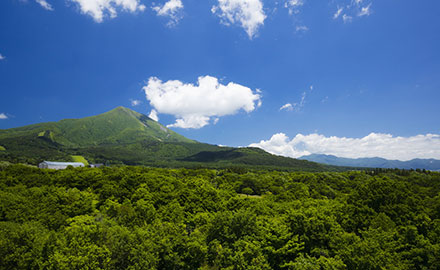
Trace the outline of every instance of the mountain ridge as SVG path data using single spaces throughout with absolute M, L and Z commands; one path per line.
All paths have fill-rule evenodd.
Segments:
M 4 130 L 0 130 L 0 145 L 2 149 L 0 153 L 0 160 L 36 164 L 44 160 L 72 161 L 73 156 L 82 156 L 90 162 L 106 163 L 126 165 L 140 165 L 166 167 L 220 167 L 243 166 L 271 168 L 282 168 L 296 170 L 321 171 L 341 170 L 343 169 L 302 160 L 275 156 L 259 149 L 245 148 L 221 147 L 191 140 L 167 128 L 145 115 L 124 107 L 118 107 L 112 110 L 98 115 L 75 119 L 65 119 L 55 122 L 48 122 Z
M 378 157 L 368 158 L 346 158 L 338 157 L 333 155 L 317 154 L 310 154 L 312 155 L 303 156 L 298 159 L 306 160 L 323 164 L 338 166 L 362 167 L 371 168 L 387 168 L 410 169 L 420 169 L 433 170 L 437 171 L 440 170 L 440 160 L 432 159 L 422 159 L 418 158 L 406 161 L 394 160 L 390 160 Z

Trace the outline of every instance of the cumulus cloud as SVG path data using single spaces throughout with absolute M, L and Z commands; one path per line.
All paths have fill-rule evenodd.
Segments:
M 410 160 L 416 158 L 431 158 L 440 159 L 440 135 L 432 134 L 420 135 L 409 137 L 402 137 L 379 133 L 372 133 L 362 138 L 331 137 L 327 137 L 323 135 L 315 134 L 306 135 L 298 134 L 291 140 L 283 133 L 274 134 L 269 140 L 263 140 L 258 143 L 254 143 L 249 146 L 261 148 L 273 154 L 296 158 L 306 155 L 312 154 L 325 154 L 348 158 L 377 157 L 394 160 Z
M 131 102 L 131 106 L 134 106 L 132 107 L 140 105 L 142 102 L 139 100 L 135 100 L 131 99 L 130 102 Z
M 177 24 L 182 17 L 182 11 L 184 7 L 181 1 L 182 0 L 170 0 L 160 7 L 160 5 L 154 6 L 152 8 L 157 14 L 159 16 L 169 17 L 170 21 L 169 20 L 168 26 L 173 26 Z
M 245 30 L 251 40 L 255 35 L 256 35 L 259 27 L 263 25 L 266 18 L 266 16 L 263 10 L 263 4 L 261 0 L 218 0 L 218 5 L 212 7 L 211 11 L 218 16 L 223 24 L 228 25 L 235 24 L 239 24 Z
M 132 13 L 145 10 L 145 5 L 141 4 L 139 0 L 69 0 L 78 4 L 80 9 L 82 13 L 92 16 L 96 22 L 102 22 L 105 16 L 109 16 L 112 18 L 116 17 L 119 10 Z
M 261 105 L 261 96 L 247 87 L 231 82 L 226 85 L 221 84 L 217 78 L 209 76 L 203 76 L 198 78 L 197 84 L 186 83 L 176 80 L 172 80 L 164 82 L 155 77 L 151 77 L 146 85 L 143 89 L 150 104 L 154 109 L 155 113 L 168 114 L 173 115 L 177 118 L 175 123 L 167 127 L 192 128 L 197 129 L 207 125 L 212 121 L 216 122 L 219 117 L 235 114 L 242 110 L 248 113 L 254 111 L 257 107 Z
M 50 4 L 45 0 L 36 0 L 37 3 L 41 5 L 44 9 L 51 11 L 53 11 L 54 10 L 51 4 Z
M 0 55 L 0 60 L 3 60 L 7 58 L 1 54 Z
M 8 116 L 4 113 L 0 113 L 0 120 L 8 119 Z

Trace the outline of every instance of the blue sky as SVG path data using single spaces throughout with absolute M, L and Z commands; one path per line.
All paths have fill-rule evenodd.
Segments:
M 295 0 L 268 1 L 264 0 L 173 0 L 167 1 L 125 0 L 118 3 L 112 0 L 101 1 L 105 6 L 93 6 L 94 0 L 2 0 L 0 4 L 0 128 L 5 129 L 39 122 L 56 121 L 66 118 L 78 118 L 99 114 L 121 105 L 149 115 L 154 109 L 161 123 L 190 138 L 209 143 L 234 146 L 254 144 L 273 153 L 295 157 L 314 152 L 350 157 L 375 156 L 400 159 L 440 157 L 440 81 L 440 2 L 433 0 L 418 1 L 394 0 L 331 0 L 327 1 Z

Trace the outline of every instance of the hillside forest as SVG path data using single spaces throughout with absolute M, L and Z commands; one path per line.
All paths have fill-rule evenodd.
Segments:
M 423 171 L 381 170 L 338 172 L 288 172 L 237 168 L 223 169 L 169 169 L 138 167 L 71 168 L 57 171 L 21 165 L 0 165 L 0 269 L 318 269 L 440 269 L 440 173 Z

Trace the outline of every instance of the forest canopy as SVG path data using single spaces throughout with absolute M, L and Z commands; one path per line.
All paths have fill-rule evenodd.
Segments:
M 166 169 L 139 167 L 71 168 L 59 171 L 35 168 L 22 165 L 0 165 L 0 269 L 440 269 L 440 174 L 435 172 L 394 170 L 311 173 L 240 169 Z

